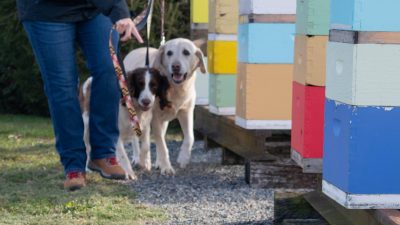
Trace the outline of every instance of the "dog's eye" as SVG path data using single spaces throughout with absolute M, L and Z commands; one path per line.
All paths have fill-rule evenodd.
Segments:
M 155 88 L 156 87 L 156 83 L 154 82 L 150 82 L 149 86 L 151 87 L 149 88 Z
M 173 54 L 173 52 L 172 51 L 168 51 L 167 54 L 168 56 L 172 56 Z
M 185 49 L 184 48 L 183 53 L 185 56 L 189 56 L 190 54 L 191 53 L 187 50 Z

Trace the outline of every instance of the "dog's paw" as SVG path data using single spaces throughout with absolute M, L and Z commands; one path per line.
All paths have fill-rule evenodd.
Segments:
M 137 176 L 136 175 L 133 171 L 131 171 L 127 173 L 126 176 L 127 180 L 133 180 L 131 181 L 137 180 Z
M 161 174 L 164 175 L 175 175 L 175 171 L 171 165 L 169 164 L 171 163 L 161 163 L 161 162 L 157 160 L 155 166 L 156 168 L 160 169 Z
M 179 155 L 178 156 L 177 161 L 180 167 L 180 168 L 184 168 L 188 165 L 190 161 L 191 155 L 185 151 L 180 151 Z
M 161 172 L 161 175 L 171 176 L 175 175 L 175 171 L 172 166 L 168 166 L 170 167 L 160 168 Z
M 146 160 L 146 161 L 139 163 L 140 168 L 145 171 L 148 172 L 152 171 L 151 170 L 151 162 Z

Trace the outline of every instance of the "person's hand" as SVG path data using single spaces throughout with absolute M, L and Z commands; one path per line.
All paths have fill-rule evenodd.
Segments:
M 133 35 L 137 40 L 139 43 L 143 43 L 143 40 L 138 31 L 135 25 L 132 20 L 133 19 L 127 18 L 124 19 L 118 20 L 116 23 L 116 29 L 119 33 L 123 35 L 121 38 L 121 41 L 126 41 L 131 39 L 131 35 L 133 34 Z

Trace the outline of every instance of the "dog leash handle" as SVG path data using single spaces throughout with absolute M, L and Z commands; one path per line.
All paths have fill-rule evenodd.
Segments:
M 131 125 L 133 129 L 137 136 L 140 136 L 142 132 L 141 131 L 139 120 L 137 116 L 135 108 L 134 108 L 132 100 L 129 94 L 129 92 L 124 74 L 124 71 L 122 66 L 119 61 L 116 53 L 113 46 L 112 41 L 112 33 L 115 29 L 114 25 L 110 32 L 109 45 L 110 54 L 113 64 L 115 72 L 116 75 L 118 80 L 121 91 L 123 101 L 125 104 L 127 108 Z

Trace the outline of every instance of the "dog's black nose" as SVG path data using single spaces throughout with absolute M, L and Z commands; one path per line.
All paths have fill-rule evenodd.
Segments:
M 151 102 L 150 99 L 143 99 L 141 102 L 143 106 L 147 106 L 146 107 L 150 105 Z
M 181 68 L 180 64 L 178 63 L 173 63 L 172 66 L 172 71 L 175 73 L 179 73 Z

